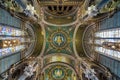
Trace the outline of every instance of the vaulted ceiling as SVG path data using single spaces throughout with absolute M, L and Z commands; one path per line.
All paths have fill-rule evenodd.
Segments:
M 44 47 L 42 53 L 40 54 L 41 58 L 43 61 L 43 72 L 46 77 L 46 79 L 64 80 L 68 78 L 72 79 L 73 80 L 79 79 L 78 74 L 76 74 L 78 70 L 79 65 L 78 65 L 80 60 L 81 63 L 81 59 L 87 58 L 85 57 L 87 56 L 92 56 L 90 55 L 86 55 L 85 51 L 84 53 L 83 45 L 84 41 L 86 43 L 90 42 L 88 38 L 87 41 L 84 39 L 84 32 L 87 26 L 93 22 L 94 21 L 101 17 L 102 16 L 96 16 L 104 13 L 105 13 L 103 8 L 102 8 L 109 0 L 104 2 L 104 1 L 101 0 L 101 2 L 98 0 L 56 0 L 38 0 L 38 2 L 40 6 L 42 18 L 41 19 L 42 23 L 39 24 L 43 24 L 44 44 L 43 42 Z M 92 33 L 88 34 L 91 35 L 91 34 Z M 106 12 L 108 12 L 107 10 Z M 68 72 L 69 71 L 71 72 Z
M 14 0 L 19 4 L 17 7 L 11 8 L 9 9 L 13 10 L 9 12 L 11 12 L 13 16 L 16 15 L 21 19 L 23 19 L 30 22 L 33 26 L 33 30 L 35 31 L 36 37 L 36 45 L 32 56 L 36 57 L 40 59 L 41 66 L 40 66 L 43 72 L 43 73 L 46 77 L 46 79 L 65 80 L 68 78 L 74 77 L 74 79 L 68 79 L 71 80 L 76 80 L 75 78 L 79 79 L 77 72 L 79 71 L 78 67 L 83 58 L 86 58 L 86 55 L 83 48 L 83 43 L 89 41 L 87 38 L 87 40 L 83 39 L 84 35 L 84 30 L 85 32 L 86 27 L 94 21 L 94 22 L 101 18 L 101 14 L 105 14 L 105 13 L 113 10 L 117 4 L 117 1 L 116 3 L 112 2 L 111 4 L 106 5 L 110 0 L 27 0 Z M 12 7 L 10 6 L 8 5 L 8 7 Z M 91 35 L 91 32 L 90 34 L 87 35 Z

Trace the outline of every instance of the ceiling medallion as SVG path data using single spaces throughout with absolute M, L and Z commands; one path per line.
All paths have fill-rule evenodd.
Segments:
M 61 68 L 55 68 L 54 70 L 53 68 L 52 75 L 53 78 L 58 80 L 59 79 L 60 80 L 64 78 L 65 74 L 64 70 Z
M 64 48 L 67 47 L 67 46 L 70 41 L 69 34 L 68 36 L 67 32 L 63 31 L 59 29 L 57 30 L 51 34 L 50 39 L 49 37 L 49 41 L 52 47 L 58 49 L 59 50 Z

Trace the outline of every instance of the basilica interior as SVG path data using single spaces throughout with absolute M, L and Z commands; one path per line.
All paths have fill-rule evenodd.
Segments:
M 120 0 L 0 0 L 0 80 L 120 80 Z

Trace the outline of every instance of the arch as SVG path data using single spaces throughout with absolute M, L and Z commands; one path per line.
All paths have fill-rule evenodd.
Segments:
M 73 49 L 76 57 L 80 60 L 81 60 L 81 59 L 78 54 L 76 48 L 76 42 L 75 44 L 76 39 L 76 35 L 80 25 L 82 24 L 80 23 L 78 23 L 75 29 L 73 36 Z
M 43 56 L 45 49 L 46 41 L 45 37 L 46 39 L 46 34 L 44 26 L 42 22 L 40 22 L 39 25 L 41 25 L 42 30 L 44 34 L 43 36 L 44 36 L 43 44 L 42 51 L 41 51 L 39 56 L 37 57 L 42 57 L 42 54 Z
M 50 67 L 50 66 L 59 65 L 67 67 L 72 70 L 75 74 L 77 78 L 77 80 L 81 80 L 79 78 L 79 76 L 77 72 L 74 67 L 73 67 L 66 63 L 60 62 L 53 62 L 55 63 L 51 63 L 45 66 L 43 66 L 41 73 L 43 73 L 46 69 Z
M 53 54 L 49 54 L 44 57 L 44 59 L 49 58 L 49 57 L 58 55 L 67 57 L 71 59 L 76 60 L 74 56 L 66 54 L 60 53 L 55 53 Z

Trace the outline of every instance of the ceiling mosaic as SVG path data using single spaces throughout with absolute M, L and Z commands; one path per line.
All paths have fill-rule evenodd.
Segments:
M 73 44 L 72 39 L 73 37 L 74 27 L 71 26 L 67 27 L 60 27 L 48 26 L 45 28 L 46 30 L 45 29 L 46 33 L 46 46 L 44 55 L 55 53 L 61 53 L 73 55 Z
M 57 49 L 60 50 L 64 48 L 69 44 L 70 40 L 69 35 L 64 31 L 60 29 L 57 30 L 50 35 L 49 41 L 52 47 Z
M 65 66 L 59 65 L 55 65 L 57 66 L 51 66 L 51 67 L 46 69 L 44 75 L 45 80 L 49 79 L 50 80 L 73 80 L 73 77 L 75 74 L 72 70 Z
M 65 77 L 65 73 L 64 69 L 58 67 L 57 69 L 57 67 L 53 69 L 52 72 L 52 77 L 55 79 L 63 79 Z

